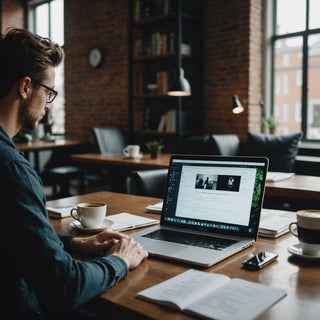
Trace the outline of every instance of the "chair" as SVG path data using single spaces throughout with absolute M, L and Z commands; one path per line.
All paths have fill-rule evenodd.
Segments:
M 186 138 L 182 141 L 181 148 L 181 153 L 184 154 L 191 154 L 204 155 L 211 154 L 211 150 L 212 146 L 211 147 L 209 136 L 205 135 L 194 135 Z
M 91 129 L 94 138 L 96 150 L 101 154 L 118 155 L 123 155 L 123 150 L 126 146 L 126 140 L 124 134 L 120 128 L 112 127 L 108 128 L 100 127 L 94 127 Z M 83 180 L 80 186 L 79 192 L 82 193 L 85 184 L 93 186 L 103 185 L 106 181 L 111 179 L 109 172 L 104 171 L 97 169 L 99 170 L 91 170 L 83 174 Z M 121 173 L 113 172 L 114 177 L 116 177 Z
M 61 150 L 55 150 L 52 154 L 49 160 L 45 166 L 44 170 L 41 174 L 41 177 L 45 185 L 51 185 L 53 189 L 53 193 L 52 198 L 66 197 L 70 195 L 70 180 L 79 180 L 80 175 L 80 171 L 77 166 L 73 166 L 70 157 L 71 151 Z
M 108 128 L 105 128 L 93 127 L 92 130 L 97 148 L 99 153 L 104 154 L 121 155 L 123 154 L 123 150 L 126 146 L 126 141 L 123 133 L 121 129 L 119 128 L 112 127 Z
M 137 195 L 153 197 L 162 198 L 164 197 L 165 190 L 168 170 L 166 169 L 154 169 L 156 170 L 151 170 L 137 171 L 133 173 L 127 177 L 127 193 Z
M 212 154 L 226 156 L 238 156 L 240 153 L 240 141 L 237 135 L 235 134 L 212 134 L 211 137 L 213 143 L 212 150 Z

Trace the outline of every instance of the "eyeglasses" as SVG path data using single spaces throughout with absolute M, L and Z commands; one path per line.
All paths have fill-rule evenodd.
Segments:
M 49 91 L 47 99 L 47 103 L 52 103 L 58 94 L 59 93 L 55 90 L 37 81 L 33 80 L 32 81 L 40 86 L 44 87 L 45 88 Z

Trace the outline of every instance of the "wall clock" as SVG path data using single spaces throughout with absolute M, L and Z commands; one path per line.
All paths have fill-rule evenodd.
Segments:
M 97 48 L 94 48 L 90 50 L 88 58 L 89 64 L 91 67 L 96 68 L 100 66 L 102 64 L 103 56 L 101 49 Z

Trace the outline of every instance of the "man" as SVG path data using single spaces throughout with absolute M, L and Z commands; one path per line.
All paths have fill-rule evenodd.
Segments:
M 106 230 L 99 234 L 85 238 L 75 238 L 65 235 L 57 235 L 49 222 L 41 180 L 29 163 L 18 150 L 12 140 L 21 128 L 34 130 L 48 110 L 57 93 L 54 89 L 55 75 L 55 68 L 63 58 L 63 51 L 59 46 L 49 40 L 20 29 L 11 29 L 6 35 L 0 37 L 0 180 L 1 240 L 1 313 L 11 319 L 61 319 L 65 317 L 71 319 L 77 314 L 79 319 L 88 318 L 89 314 L 82 305 L 92 298 L 102 293 L 125 277 L 130 269 L 139 265 L 148 255 L 142 247 L 127 235 Z M 74 253 L 96 255 L 96 258 L 86 262 L 73 259 L 69 253 Z

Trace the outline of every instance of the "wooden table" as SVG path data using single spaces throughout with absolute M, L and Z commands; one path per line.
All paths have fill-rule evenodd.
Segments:
M 93 164 L 109 166 L 122 167 L 126 167 L 136 169 L 159 169 L 168 168 L 171 156 L 171 154 L 161 154 L 157 159 L 152 159 L 149 154 L 143 154 L 143 157 L 141 159 L 137 159 L 127 158 L 121 155 L 117 156 L 104 154 L 90 153 L 84 154 L 76 154 L 71 157 L 73 161 L 78 162 L 84 164 Z
M 87 144 L 89 142 L 81 140 L 63 139 L 56 139 L 55 141 L 51 141 L 39 140 L 31 142 L 16 143 L 17 148 L 21 151 L 25 153 L 26 158 L 28 158 L 30 152 L 34 152 L 35 154 L 34 160 L 35 162 L 34 166 L 37 172 L 39 172 L 39 151 L 50 150 L 66 148 L 76 147 Z
M 291 255 L 286 249 L 291 245 L 297 243 L 296 238 L 288 234 L 277 239 L 259 238 L 255 245 L 221 262 L 210 268 L 201 270 L 208 272 L 212 272 L 225 274 L 232 278 L 236 277 L 275 287 L 284 288 L 287 292 L 287 296 L 262 314 L 258 319 L 309 319 L 318 319 L 320 312 L 320 261 L 301 260 Z M 137 292 L 177 275 L 189 269 L 188 265 L 150 257 L 145 262 L 129 273 L 128 277 L 98 297 L 91 303 L 91 307 L 103 314 L 110 319 L 193 319 L 186 315 L 164 307 L 135 298 Z M 83 201 L 101 201 L 108 204 L 108 215 L 124 212 L 128 212 L 152 218 L 159 218 L 159 215 L 146 213 L 145 206 L 160 201 L 161 199 L 150 198 L 109 192 L 96 193 L 73 197 L 48 202 L 48 206 L 59 205 L 76 204 Z M 246 259 L 250 253 L 254 254 L 262 251 L 269 251 L 279 254 L 278 260 L 260 271 L 247 271 L 242 268 L 242 261 Z M 70 227 L 71 217 L 60 220 L 50 220 L 56 231 L 62 233 L 78 234 Z
M 314 176 L 295 175 L 291 178 L 275 182 L 267 182 L 265 193 L 267 196 L 271 196 L 300 199 L 307 199 L 318 200 L 320 203 L 320 177 Z M 129 159 L 122 156 L 114 156 L 90 153 L 85 154 L 78 154 L 72 155 L 72 160 L 84 164 L 91 164 L 104 165 L 110 167 L 118 167 L 132 169 L 155 169 L 168 168 L 170 160 L 171 154 L 161 154 L 159 158 L 155 159 L 151 159 L 149 154 L 144 154 L 142 159 Z

